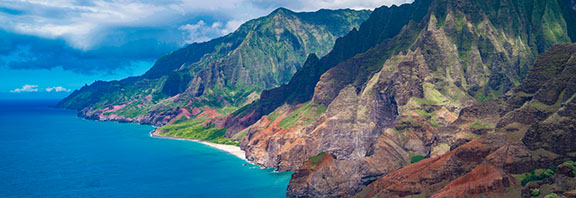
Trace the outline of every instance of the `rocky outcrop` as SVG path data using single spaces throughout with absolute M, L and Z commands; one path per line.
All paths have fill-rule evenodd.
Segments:
M 246 22 L 231 34 L 202 43 L 194 43 L 159 58 L 153 67 L 143 75 L 116 81 L 104 82 L 100 81 L 76 91 L 59 103 L 59 107 L 79 110 L 83 117 L 105 120 L 115 120 L 163 125 L 170 122 L 178 108 L 192 109 L 205 107 L 216 109 L 223 109 L 222 113 L 230 113 L 231 109 L 238 108 L 250 103 L 258 98 L 262 90 L 276 87 L 288 82 L 296 71 L 302 68 L 303 62 L 309 54 L 318 54 L 322 56 L 328 53 L 338 38 L 357 28 L 371 13 L 367 10 L 357 11 L 348 9 L 338 10 L 320 10 L 316 12 L 295 12 L 281 8 L 266 16 Z M 101 114 L 99 113 L 114 106 L 122 105 L 132 103 L 117 111 Z
M 522 197 L 535 197 L 539 195 L 542 197 L 545 197 L 551 194 L 555 194 L 559 197 L 566 197 L 570 198 L 575 196 L 574 192 L 575 192 L 574 186 L 576 186 L 576 178 L 574 177 L 574 173 L 576 170 L 573 165 L 569 166 L 565 163 L 558 166 L 556 173 L 554 176 L 546 178 L 542 180 L 533 181 L 528 183 L 521 189 L 521 193 Z
M 370 49 L 332 66 L 326 63 L 332 54 L 341 54 L 345 45 L 337 43 L 333 51 L 327 56 L 311 64 L 311 68 L 328 68 L 318 79 L 311 96 L 303 95 L 304 101 L 290 99 L 301 97 L 296 90 L 290 92 L 290 87 L 299 87 L 298 82 L 314 83 L 315 81 L 294 81 L 302 77 L 297 73 L 289 85 L 270 91 L 258 101 L 244 109 L 238 115 L 261 116 L 267 114 L 288 114 L 278 118 L 280 123 L 287 119 L 292 120 L 297 124 L 279 129 L 265 123 L 268 115 L 244 131 L 247 135 L 243 145 L 251 159 L 258 164 L 283 171 L 296 170 L 292 182 L 305 182 L 289 186 L 289 196 L 302 197 L 316 193 L 328 193 L 332 196 L 350 196 L 360 192 L 362 187 L 371 183 L 371 178 L 378 178 L 408 164 L 413 156 L 440 156 L 498 127 L 508 126 L 507 130 L 515 130 L 506 124 L 536 122 L 549 116 L 536 110 L 512 111 L 532 99 L 521 94 L 486 101 L 484 105 L 474 106 L 475 102 L 502 95 L 513 88 L 525 76 L 536 55 L 555 43 L 570 42 L 562 16 L 538 18 L 539 23 L 528 23 L 535 18 L 526 18 L 526 14 L 559 11 L 557 1 L 536 2 L 529 5 L 512 3 L 507 6 L 500 5 L 499 12 L 506 12 L 506 15 L 495 14 L 494 7 L 484 7 L 500 1 L 459 1 L 441 0 L 436 1 L 417 1 L 411 5 L 414 13 L 426 6 L 427 14 L 419 18 L 410 18 L 396 35 L 385 37 Z M 331 154 L 335 158 L 330 173 L 320 170 L 299 170 L 305 160 L 322 152 Z M 326 112 L 311 121 L 301 116 L 289 116 L 298 111 L 300 102 L 319 107 L 327 106 Z M 557 24 L 561 30 L 554 36 L 546 37 L 534 29 L 543 30 L 542 19 L 547 24 Z M 376 16 L 384 10 L 409 9 L 409 5 L 376 10 L 366 23 L 377 24 Z M 317 178 L 331 178 L 344 177 L 348 180 L 336 180 L 334 184 L 321 183 L 307 184 Z M 450 180 L 463 176 L 474 169 L 480 162 L 476 162 Z M 387 159 L 391 161 L 381 164 L 370 164 L 373 159 Z M 526 146 L 518 146 L 516 141 L 511 147 L 528 152 Z M 374 33 L 361 28 L 355 35 Z M 489 153 L 496 152 L 503 144 L 490 149 Z M 512 23 L 501 23 L 504 18 Z M 552 93 L 541 97 L 554 97 Z M 494 166 L 505 171 L 504 167 Z
M 109 108 L 94 112 L 85 112 L 90 110 L 89 109 L 85 109 L 79 112 L 78 116 L 86 119 L 104 121 L 126 122 L 131 123 L 137 123 L 150 125 L 157 126 L 162 126 L 167 124 L 171 124 L 178 120 L 185 119 L 190 119 L 191 117 L 200 116 L 210 119 L 220 116 L 221 115 L 209 108 L 197 108 L 191 109 L 176 107 L 176 108 L 168 110 L 167 109 L 151 111 L 149 114 L 137 115 L 134 117 L 130 117 L 120 116 L 115 113 L 119 109 L 113 108 Z M 124 105 L 118 105 L 121 106 L 126 106 Z
M 372 183 L 356 196 L 363 197 L 403 197 L 413 195 L 422 195 L 425 197 L 430 197 L 437 191 L 441 190 L 449 182 L 465 175 L 471 171 L 477 166 L 482 163 L 482 159 L 498 148 L 493 144 L 501 144 L 504 142 L 496 138 L 480 138 L 467 143 L 444 155 L 424 160 L 388 174 Z M 452 191 L 457 191 L 461 183 L 454 183 Z M 445 189 L 446 192 L 451 189 Z
M 259 119 L 263 116 L 271 113 L 279 107 L 285 104 L 295 105 L 306 102 L 311 100 L 315 92 L 315 87 L 321 77 L 326 71 L 347 60 L 359 54 L 366 52 L 372 48 L 382 43 L 387 43 L 390 45 L 379 45 L 387 48 L 380 51 L 373 50 L 372 52 L 379 53 L 384 53 L 383 56 L 387 57 L 396 52 L 395 47 L 409 45 L 415 35 L 421 27 L 416 26 L 416 22 L 421 20 L 425 15 L 431 0 L 420 0 L 415 3 L 389 7 L 382 7 L 377 9 L 372 13 L 370 18 L 363 23 L 358 30 L 355 29 L 345 36 L 337 40 L 332 51 L 320 59 L 315 55 L 310 55 L 303 67 L 296 73 L 289 83 L 274 89 L 263 91 L 259 100 L 240 109 L 230 116 L 230 124 L 225 128 L 234 128 L 241 129 L 249 126 Z M 236 120 L 255 120 L 251 123 L 242 123 L 243 127 L 237 127 L 239 122 Z M 369 71 L 364 68 L 357 68 L 357 72 L 378 72 L 373 69 Z M 396 37 L 401 32 L 405 32 L 402 36 Z M 231 132 L 235 133 L 240 130 Z
M 331 52 L 309 55 L 305 63 L 286 84 L 263 92 L 258 100 L 256 89 L 233 89 L 222 84 L 245 86 L 244 80 L 265 81 L 263 87 L 270 87 L 260 71 L 251 74 L 242 68 L 221 67 L 206 56 L 205 69 L 194 63 L 177 67 L 198 72 L 191 75 L 181 71 L 159 78 L 121 82 L 138 88 L 138 95 L 114 83 L 99 83 L 95 86 L 72 94 L 72 98 L 83 99 L 92 94 L 104 98 L 109 97 L 98 90 L 114 89 L 123 103 L 109 104 L 100 100 L 88 100 L 96 106 L 64 103 L 83 108 L 85 113 L 99 119 L 129 119 L 148 122 L 168 123 L 175 118 L 208 114 L 206 124 L 226 130 L 226 137 L 242 141 L 241 146 L 246 152 L 247 159 L 261 166 L 282 171 L 295 171 L 286 193 L 290 197 L 398 197 L 413 196 L 434 197 L 519 196 L 521 186 L 511 175 L 526 172 L 533 168 L 546 168 L 574 157 L 574 142 L 575 45 L 558 45 L 536 58 L 555 44 L 570 42 L 573 37 L 572 11 L 566 11 L 566 0 L 509 0 L 417 0 L 412 4 L 377 8 L 365 23 L 336 41 Z M 199 109 L 199 105 L 241 106 L 247 104 L 230 115 L 216 118 L 213 110 Z M 121 112 L 125 115 L 138 115 L 142 112 L 126 111 L 151 106 L 155 108 L 144 108 L 147 113 L 154 112 L 153 116 L 129 117 L 110 112 Z M 229 46 L 259 45 L 258 39 L 246 38 L 234 43 Z M 222 64 L 243 62 L 243 50 L 232 50 L 238 53 Z M 265 60 L 266 67 L 277 68 L 276 62 Z M 287 19 L 280 13 L 276 13 L 270 20 Z M 302 20 L 285 25 L 289 27 L 300 27 Z M 298 43 L 291 35 L 281 42 Z M 241 77 L 227 79 L 230 72 Z M 153 90 L 162 90 L 163 95 L 152 94 Z M 285 54 L 271 53 L 275 57 Z
M 463 110 L 459 119 L 449 129 L 459 128 L 459 123 L 475 114 L 488 113 L 485 115 L 500 115 L 495 128 L 485 133 L 481 137 L 457 147 L 449 153 L 413 164 L 393 172 L 372 183 L 356 196 L 363 197 L 402 197 L 410 195 L 421 195 L 427 197 L 456 197 L 493 196 L 501 197 L 512 196 L 520 196 L 520 192 L 525 193 L 527 187 L 521 190 L 520 181 L 513 179 L 509 174 L 518 174 L 530 171 L 531 169 L 546 168 L 574 158 L 573 154 L 576 150 L 572 148 L 573 144 L 571 137 L 576 133 L 572 125 L 576 114 L 571 114 L 575 96 L 574 92 L 564 97 L 571 87 L 559 85 L 570 82 L 576 76 L 574 61 L 576 57 L 576 44 L 554 46 L 547 52 L 541 55 L 529 72 L 526 80 L 519 86 L 498 99 L 487 101 Z M 557 169 L 565 176 L 567 171 L 560 171 L 566 167 Z M 555 192 L 567 192 L 572 189 L 563 189 Z M 558 91 L 564 94 L 550 94 Z M 542 101 L 548 101 L 549 105 L 545 105 Z M 557 85 L 555 90 L 550 85 Z M 566 102 L 564 98 L 569 98 Z
M 474 197 L 482 195 L 499 197 L 508 192 L 510 187 L 514 185 L 514 179 L 502 171 L 489 164 L 481 164 L 467 174 L 453 181 L 431 197 L 437 198 L 462 197 Z

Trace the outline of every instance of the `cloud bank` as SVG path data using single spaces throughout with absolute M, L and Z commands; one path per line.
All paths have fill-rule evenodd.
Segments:
M 9 91 L 12 93 L 16 93 L 31 92 L 39 92 L 39 86 L 37 85 L 24 84 L 21 88 L 17 88 Z M 56 87 L 51 87 L 43 89 L 47 92 L 69 92 L 72 90 L 63 87 L 61 86 L 54 86 Z
M 13 90 L 9 91 L 12 93 L 30 92 L 38 92 L 38 85 L 29 85 L 27 84 L 25 85 L 21 88 L 17 88 Z
M 82 74 L 91 74 L 129 69 L 134 62 L 152 61 L 166 53 L 193 42 L 201 42 L 230 33 L 247 20 L 266 15 L 280 6 L 297 11 L 312 11 L 324 8 L 333 9 L 344 8 L 369 9 L 385 5 L 400 4 L 410 2 L 410 0 L 316 0 L 312 1 L 298 0 L 220 0 L 216 1 L 196 0 L 168 0 L 162 1 L 142 0 L 30 0 L 12 1 L 0 1 L 0 44 L 0 67 L 15 69 L 50 69 L 59 67 Z
M 72 90 L 68 89 L 67 89 L 61 86 L 56 86 L 58 87 L 52 87 L 44 89 L 47 91 L 45 92 L 69 92 Z

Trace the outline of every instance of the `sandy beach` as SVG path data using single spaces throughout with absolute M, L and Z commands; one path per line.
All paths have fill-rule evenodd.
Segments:
M 155 130 L 150 133 L 151 137 L 167 139 L 179 140 L 190 141 L 201 143 L 212 147 L 229 153 L 245 161 L 247 161 L 246 156 L 245 158 L 245 153 L 240 147 L 232 145 L 217 144 L 200 140 L 196 140 L 181 138 L 169 137 L 163 136 L 156 134 L 156 130 Z

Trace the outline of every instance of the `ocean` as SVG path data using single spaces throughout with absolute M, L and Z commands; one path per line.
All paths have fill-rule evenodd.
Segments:
M 269 169 L 261 169 L 223 151 L 195 142 L 153 138 L 148 135 L 154 128 L 150 126 L 124 123 L 89 121 L 78 118 L 75 111 L 51 108 L 58 101 L 51 100 L 35 101 L 0 101 L 0 197 L 6 198 L 15 197 L 171 197 L 284 197 L 292 173 L 275 173 Z

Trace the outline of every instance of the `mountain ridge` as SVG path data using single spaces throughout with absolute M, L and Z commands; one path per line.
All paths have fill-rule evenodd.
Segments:
M 369 11 L 356 11 L 347 9 L 337 10 L 322 10 L 315 12 L 293 12 L 286 9 L 278 9 L 269 15 L 248 21 L 231 34 L 202 43 L 194 43 L 159 58 L 153 67 L 142 76 L 128 78 L 123 80 L 107 82 L 99 81 L 92 86 L 85 86 L 60 102 L 58 106 L 79 110 L 83 117 L 100 120 L 113 120 L 135 122 L 157 125 L 163 125 L 169 123 L 182 112 L 184 106 L 189 112 L 206 106 L 212 109 L 235 108 L 257 97 L 262 90 L 280 85 L 289 79 L 301 65 L 308 53 L 326 54 L 336 38 L 352 29 L 368 17 Z M 270 57 L 283 57 L 282 59 Z
M 531 169 L 544 169 L 554 165 L 559 165 L 568 160 L 574 160 L 570 153 L 576 151 L 572 142 L 575 138 L 573 122 L 576 117 L 574 102 L 575 92 L 572 85 L 576 76 L 576 44 L 555 45 L 540 56 L 522 84 L 501 97 L 485 101 L 465 109 L 454 124 L 470 123 L 474 120 L 480 120 L 484 117 L 495 117 L 491 121 L 483 120 L 496 126 L 492 129 L 481 133 L 480 137 L 455 148 L 449 153 L 407 166 L 381 178 L 368 186 L 356 196 L 361 197 L 402 197 L 411 195 L 424 194 L 428 197 L 465 197 L 485 195 L 504 197 L 529 197 L 529 191 L 545 185 L 537 180 L 531 183 L 523 176 L 524 184 L 518 179 L 513 178 L 513 174 L 529 173 Z M 552 173 L 553 179 L 546 184 L 555 185 L 558 191 L 548 191 L 541 193 L 567 193 L 572 190 L 562 186 L 576 183 L 576 178 L 565 173 Z M 564 181 L 558 180 L 565 176 Z
M 263 90 L 259 98 L 253 94 L 257 89 L 208 89 L 223 84 L 241 82 L 242 78 L 220 78 L 224 72 L 236 70 L 212 68 L 191 75 L 177 71 L 153 88 L 174 96 L 156 102 L 165 106 L 150 113 L 174 121 L 160 120 L 170 125 L 157 129 L 159 134 L 192 138 L 208 135 L 227 143 L 238 141 L 248 160 L 263 167 L 283 171 L 295 171 L 286 192 L 288 197 L 402 197 L 409 196 L 442 197 L 498 195 L 523 196 L 534 188 L 543 188 L 542 192 L 555 193 L 541 186 L 552 185 L 561 193 L 567 193 L 563 181 L 573 182 L 569 178 L 570 166 L 563 173 L 550 176 L 546 182 L 530 182 L 544 176 L 527 172 L 534 168 L 556 171 L 553 167 L 567 160 L 574 160 L 573 133 L 574 82 L 574 45 L 556 45 L 574 42 L 576 38 L 574 0 L 417 0 L 410 4 L 376 8 L 361 25 L 335 41 L 333 47 L 324 53 L 300 54 L 304 64 L 292 75 L 287 84 Z M 104 115 L 135 104 L 127 103 L 107 107 L 97 115 Z M 217 109 L 219 103 L 232 104 L 240 109 Z M 284 9 L 278 9 L 269 17 L 274 18 L 286 13 Z M 193 70 L 197 65 L 192 64 L 178 68 Z M 551 141 L 559 138 L 567 139 L 558 144 Z M 294 43 L 292 37 L 284 37 L 287 43 Z M 173 105 L 185 103 L 202 105 Z M 201 101 L 200 96 L 210 99 Z
M 302 71 L 320 71 L 296 73 L 289 85 L 264 92 L 259 100 L 223 119 L 215 122 L 218 128 L 226 128 L 228 137 L 243 139 L 241 146 L 247 153 L 247 158 L 257 164 L 282 171 L 296 171 L 289 186 L 288 197 L 315 196 L 352 196 L 374 180 L 410 163 L 416 156 L 427 157 L 439 156 L 475 138 L 480 131 L 488 130 L 493 126 L 482 123 L 472 123 L 475 129 L 455 133 L 441 130 L 457 119 L 461 110 L 475 103 L 498 97 L 520 84 L 536 56 L 555 44 L 571 42 L 567 25 L 560 8 L 561 1 L 467 1 L 436 0 L 431 1 L 416 1 L 403 8 L 426 4 L 422 20 L 402 23 L 390 40 L 372 40 L 369 48 L 342 59 L 337 59 L 337 64 L 322 65 L 323 58 L 311 58 Z M 303 168 L 313 158 L 320 158 L 321 152 L 333 157 L 327 168 Z M 362 44 L 358 42 L 346 45 L 338 42 L 328 56 L 345 52 Z M 375 16 L 386 7 L 375 10 L 370 18 L 360 28 L 374 20 L 374 26 L 386 24 L 386 20 L 377 20 Z M 395 17 L 399 21 L 404 17 L 410 21 L 410 14 L 402 14 Z M 357 31 L 353 31 L 345 37 L 353 38 Z

